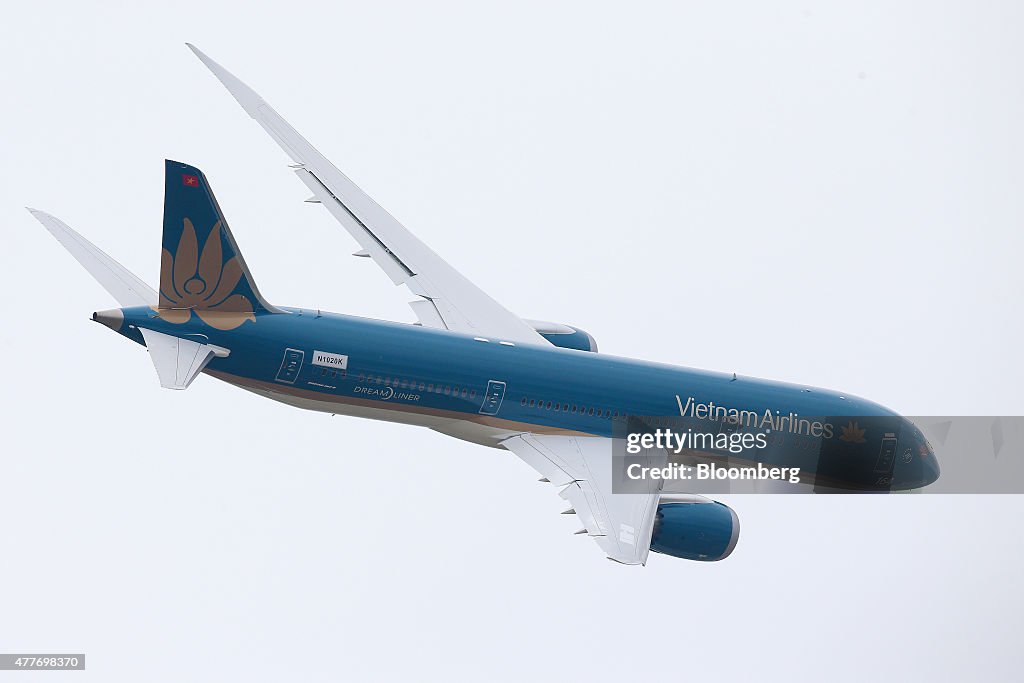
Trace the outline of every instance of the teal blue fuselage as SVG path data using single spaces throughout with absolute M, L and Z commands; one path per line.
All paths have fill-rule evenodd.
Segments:
M 877 450 L 884 436 L 862 428 L 873 418 L 883 420 L 889 441 L 881 446 L 912 457 L 896 458 L 887 475 L 892 489 L 924 486 L 939 476 L 934 456 L 919 430 L 897 414 L 871 401 L 831 391 L 556 347 L 505 342 L 416 326 L 302 309 L 283 309 L 285 313 L 259 313 L 233 330 L 215 330 L 194 314 L 184 323 L 167 322 L 148 307 L 122 309 L 124 320 L 117 331 L 143 345 L 140 327 L 225 348 L 229 355 L 212 359 L 204 372 L 239 386 L 304 408 L 419 424 L 490 446 L 517 432 L 578 433 L 611 437 L 624 416 L 681 416 L 709 422 L 728 411 L 740 412 L 781 438 L 797 441 L 811 430 L 842 447 Z M 798 449 L 781 448 L 776 464 L 809 465 Z

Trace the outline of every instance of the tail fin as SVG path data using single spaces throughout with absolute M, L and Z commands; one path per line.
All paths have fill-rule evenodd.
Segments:
M 159 315 L 170 322 L 186 322 L 194 311 L 206 324 L 219 329 L 233 329 L 248 320 L 254 321 L 256 312 L 281 312 L 263 299 L 258 290 L 205 176 L 199 169 L 179 162 L 166 160 L 164 216 L 159 298 Z

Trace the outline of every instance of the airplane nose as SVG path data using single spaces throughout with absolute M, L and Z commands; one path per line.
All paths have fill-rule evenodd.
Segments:
M 935 482 L 940 477 L 940 468 L 934 452 L 923 439 L 919 442 L 906 448 L 901 459 L 897 464 L 894 479 L 895 488 L 903 490 L 923 488 Z
M 921 470 L 923 479 L 922 486 L 927 486 L 935 482 L 940 477 L 940 467 L 937 459 L 933 453 L 929 452 L 923 459 Z

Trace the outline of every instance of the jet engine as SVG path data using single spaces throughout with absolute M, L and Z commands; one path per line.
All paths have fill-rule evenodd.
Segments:
M 725 504 L 698 496 L 689 496 L 686 502 L 674 502 L 667 495 L 658 507 L 654 524 L 650 549 L 655 552 L 695 561 L 718 561 L 729 556 L 737 543 L 739 534 L 739 521 L 735 512 Z
M 527 323 L 552 344 L 561 348 L 573 349 L 597 353 L 598 349 L 595 339 L 586 331 L 563 324 L 544 321 L 526 320 Z

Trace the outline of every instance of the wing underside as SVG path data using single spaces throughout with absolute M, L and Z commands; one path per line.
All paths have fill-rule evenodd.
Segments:
M 594 539 L 610 559 L 625 564 L 644 564 L 647 558 L 660 496 L 657 480 L 650 480 L 643 491 L 636 493 L 612 493 L 613 469 L 613 440 L 602 437 L 520 434 L 500 444 L 514 453 L 561 490 L 560 495 L 570 503 L 571 509 L 583 522 L 585 532 Z M 654 467 L 664 466 L 664 456 L 650 455 L 644 465 Z

